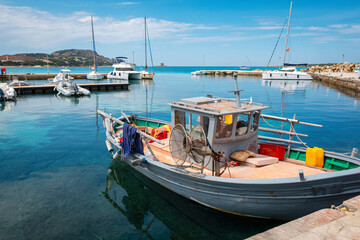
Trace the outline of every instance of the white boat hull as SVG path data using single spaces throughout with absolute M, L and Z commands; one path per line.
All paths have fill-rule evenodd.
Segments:
M 309 74 L 302 72 L 284 72 L 278 71 L 280 72 L 271 71 L 267 71 L 262 73 L 262 79 L 267 80 L 312 80 L 312 78 Z
M 90 80 L 102 80 L 104 78 L 103 74 L 100 74 L 102 73 L 91 71 L 93 72 L 88 73 L 87 75 L 87 79 Z
M 81 96 L 85 95 L 87 96 L 91 94 L 90 91 L 77 85 L 77 84 L 65 81 L 62 82 L 61 82 L 56 86 L 56 90 L 61 94 L 65 96 Z
M 119 71 L 114 71 L 110 72 L 107 76 L 108 79 L 112 79 L 127 80 L 129 79 L 129 74 L 127 72 Z
M 0 90 L 0 100 L 16 100 L 17 93 L 16 92 L 14 88 L 10 87 L 5 83 L 3 83 L 2 85 L 1 83 Z

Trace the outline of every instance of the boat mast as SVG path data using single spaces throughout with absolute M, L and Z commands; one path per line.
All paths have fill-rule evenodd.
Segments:
M 292 10 L 292 6 L 293 2 L 291 1 L 289 16 L 288 26 L 287 30 L 286 41 L 285 50 L 284 57 L 283 66 L 285 67 L 286 56 L 287 48 L 288 38 L 290 27 L 291 14 Z
M 144 17 L 145 29 L 145 35 L 144 33 L 145 37 L 145 70 L 147 73 L 147 37 L 146 28 L 147 30 L 146 23 L 146 17 Z
M 94 70 L 96 73 L 97 67 L 96 55 L 95 46 L 94 32 L 93 25 L 93 16 L 91 16 L 91 20 L 92 34 L 93 49 L 94 59 Z

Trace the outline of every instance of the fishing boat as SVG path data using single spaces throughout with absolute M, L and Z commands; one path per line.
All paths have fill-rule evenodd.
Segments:
M 94 35 L 93 20 L 93 16 L 91 16 L 91 20 L 92 36 L 92 42 L 93 48 L 94 62 L 93 71 L 87 74 L 87 79 L 90 80 L 102 80 L 104 76 L 101 73 L 97 72 L 97 62 L 96 58 L 95 43 Z
M 15 101 L 16 99 L 17 94 L 15 90 L 6 83 L 0 83 L 0 101 L 12 100 Z
M 61 69 L 59 73 L 52 79 L 49 79 L 49 81 L 53 83 L 57 83 L 63 81 L 70 81 L 74 79 L 74 78 L 70 76 L 70 72 L 71 72 L 69 69 L 65 68 L 63 69 Z
M 296 117 L 288 118 L 267 115 L 260 113 L 268 107 L 260 103 L 240 100 L 240 91 L 235 78 L 235 91 L 236 99 L 222 98 L 211 96 L 198 97 L 181 99 L 170 103 L 171 111 L 171 120 L 167 121 L 151 119 L 123 113 L 119 119 L 100 110 L 96 111 L 103 117 L 103 123 L 106 130 L 106 146 L 114 159 L 118 159 L 129 165 L 139 174 L 183 197 L 210 208 L 238 215 L 285 220 L 291 220 L 330 206 L 340 204 L 345 200 L 360 194 L 360 159 L 356 157 L 357 149 L 350 155 L 326 151 L 320 148 L 307 148 L 296 145 L 308 145 L 300 138 L 309 136 L 295 131 L 296 124 L 322 128 L 322 125 L 299 121 Z M 262 127 L 265 123 L 271 126 L 288 124 L 290 131 Z M 278 134 L 283 137 L 273 137 Z M 288 140 L 283 136 L 289 136 Z
M 79 86 L 75 83 L 71 81 L 61 81 L 55 87 L 58 92 L 58 94 L 61 94 L 65 96 L 81 96 L 86 95 L 86 96 L 90 95 L 90 91 L 84 88 Z
M 132 65 L 131 64 L 126 62 L 127 58 L 128 57 L 116 57 L 116 62 L 117 63 L 113 64 L 113 69 L 112 71 L 108 73 L 107 78 L 109 79 L 113 79 L 118 80 L 116 79 L 123 80 L 141 80 L 141 72 L 139 71 L 135 71 Z
M 147 30 L 146 17 L 144 17 L 145 35 L 144 33 L 145 39 L 145 71 L 141 71 L 142 80 L 143 79 L 152 80 L 154 76 L 155 73 L 153 72 L 149 73 L 148 71 L 147 60 L 147 37 L 148 33 Z M 150 40 L 148 37 L 149 43 L 149 49 L 150 51 L 151 61 L 153 64 L 152 58 L 150 42 Z M 153 66 L 152 67 L 153 69 Z
M 287 31 L 285 47 L 283 63 L 283 67 L 281 69 L 273 71 L 264 71 L 262 74 L 262 79 L 267 80 L 312 80 L 312 78 L 309 74 L 305 72 L 297 71 L 296 66 L 299 64 L 292 64 L 286 63 L 286 56 L 289 49 L 287 46 L 290 29 L 290 24 L 292 9 L 292 2 L 291 1 L 289 16 Z M 306 66 L 308 64 L 301 64 L 302 66 Z

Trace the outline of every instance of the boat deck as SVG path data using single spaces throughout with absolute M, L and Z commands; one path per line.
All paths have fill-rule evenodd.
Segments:
M 219 171 L 224 173 L 220 176 L 223 177 L 229 178 L 250 179 L 263 179 L 278 178 L 299 177 L 299 170 L 302 169 L 305 176 L 310 175 L 320 174 L 328 172 L 328 170 L 305 165 L 304 162 L 290 159 L 287 159 L 283 161 L 278 161 L 274 163 L 267 165 L 258 167 L 252 164 L 243 163 L 239 166 L 235 166 L 227 167 L 224 171 L 224 167 Z M 176 165 L 171 156 L 169 149 L 169 139 L 165 139 L 161 141 L 166 145 L 162 145 L 156 142 L 150 143 L 151 148 L 158 160 L 166 164 L 176 166 Z M 185 169 L 191 172 L 200 173 L 200 168 L 194 164 L 187 162 L 184 165 Z M 212 175 L 212 171 L 205 168 L 203 173 L 207 175 Z M 145 152 L 149 151 L 144 144 L 144 150 Z

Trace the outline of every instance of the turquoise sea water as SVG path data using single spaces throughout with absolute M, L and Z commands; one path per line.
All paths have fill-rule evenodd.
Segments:
M 132 81 L 128 91 L 93 92 L 90 97 L 74 98 L 58 97 L 53 94 L 42 95 L 20 96 L 16 102 L 0 103 L 0 239 L 241 239 L 263 231 L 282 222 L 239 217 L 213 211 L 181 198 L 147 181 L 139 181 L 128 167 L 113 162 L 105 147 L 105 132 L 102 125 L 102 119 L 96 115 L 96 109 L 104 110 L 120 117 L 121 111 L 164 120 L 170 120 L 169 102 L 183 98 L 211 94 L 222 97 L 234 97 L 226 91 L 234 89 L 234 80 L 230 77 L 191 77 L 189 73 L 199 68 L 177 67 L 157 71 L 153 81 Z M 323 124 L 323 128 L 301 126 L 296 131 L 308 134 L 309 138 L 302 139 L 310 145 L 340 152 L 349 152 L 354 147 L 360 147 L 360 109 L 355 98 L 347 96 L 333 89 L 312 82 L 291 84 L 262 82 L 261 78 L 238 77 L 239 88 L 246 90 L 241 93 L 243 98 L 252 98 L 254 102 L 260 102 L 270 107 L 263 113 L 291 117 L 295 114 L 301 121 Z M 87 72 L 88 68 L 73 68 L 73 72 Z M 107 169 L 113 164 L 117 170 L 108 175 Z M 35 72 L 40 68 L 27 68 L 28 72 Z M 115 181 L 112 188 L 107 190 L 111 180 Z M 21 70 L 7 68 L 8 72 Z

